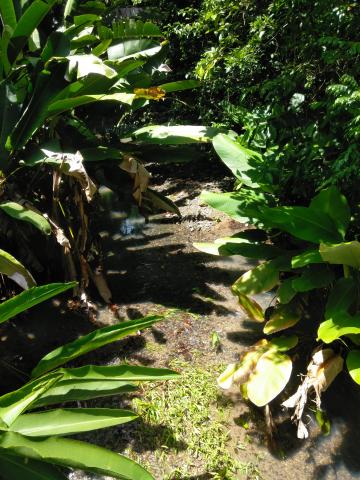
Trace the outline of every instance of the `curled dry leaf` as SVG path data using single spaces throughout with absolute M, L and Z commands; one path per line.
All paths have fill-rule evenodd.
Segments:
M 149 182 L 150 174 L 142 164 L 134 157 L 130 155 L 124 155 L 124 158 L 120 165 L 121 169 L 129 173 L 134 180 L 134 184 L 133 195 L 138 204 L 141 205 L 142 201 L 142 195 L 146 190 L 148 186 Z
M 48 158 L 56 160 L 59 162 L 59 168 L 61 172 L 65 174 L 73 177 L 79 182 L 88 202 L 92 200 L 93 196 L 97 189 L 96 186 L 87 173 L 83 164 L 83 157 L 79 151 L 74 154 L 70 153 L 56 153 L 42 148 L 42 151 Z
M 302 439 L 308 437 L 308 432 L 302 420 L 304 409 L 306 405 L 310 389 L 314 390 L 316 398 L 316 406 L 319 411 L 321 408 L 321 394 L 329 387 L 336 377 L 342 371 L 344 361 L 342 357 L 329 348 L 317 350 L 313 354 L 312 359 L 307 368 L 307 374 L 295 393 L 282 404 L 285 408 L 293 408 L 294 412 L 291 418 L 298 423 L 298 429 L 297 436 Z

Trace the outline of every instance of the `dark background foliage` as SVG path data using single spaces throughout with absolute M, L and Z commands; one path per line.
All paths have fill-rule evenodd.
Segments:
M 337 184 L 355 205 L 360 199 L 357 187 L 359 166 L 360 106 L 359 76 L 360 34 L 359 29 L 360 7 L 357 2 L 346 0 L 321 0 L 313 2 L 306 0 L 243 1 L 231 0 L 173 1 L 134 0 L 132 4 L 139 15 L 153 18 L 160 23 L 169 40 L 169 63 L 174 72 L 174 79 L 197 77 L 202 80 L 201 88 L 185 95 L 183 102 L 161 103 L 147 113 L 147 119 L 161 121 L 165 110 L 173 123 L 198 123 L 226 126 L 243 134 L 244 141 L 264 154 L 267 159 L 266 167 L 279 191 L 279 196 L 288 201 L 306 203 L 316 190 L 331 184 Z M 121 2 L 123 7 L 130 2 Z

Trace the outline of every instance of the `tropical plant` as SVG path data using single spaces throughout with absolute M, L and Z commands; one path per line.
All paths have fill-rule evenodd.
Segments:
M 134 461 L 101 447 L 78 440 L 63 438 L 66 436 L 125 423 L 134 420 L 137 416 L 129 410 L 109 408 L 83 408 L 71 406 L 63 409 L 63 404 L 135 391 L 138 382 L 172 379 L 178 374 L 169 370 L 127 365 L 111 366 L 96 366 L 90 365 L 74 368 L 61 368 L 62 365 L 79 356 L 151 325 L 160 320 L 161 316 L 150 316 L 97 330 L 51 352 L 42 359 L 33 370 L 30 381 L 18 389 L 0 396 L 0 477 L 7 480 L 32 479 L 58 480 L 67 478 L 57 466 L 76 468 L 107 475 L 120 479 L 150 480 L 154 477 Z M 25 310 L 55 295 L 74 287 L 73 283 L 51 284 L 32 288 L 0 304 L 0 324 Z M 61 408 L 48 408 L 57 404 L 61 404 Z
M 104 278 L 98 279 L 100 257 L 99 252 L 90 267 L 90 260 L 100 248 L 89 224 L 92 212 L 90 203 L 97 191 L 97 185 L 107 185 L 114 190 L 120 189 L 124 182 L 134 184 L 130 190 L 141 209 L 156 207 L 178 213 L 176 207 L 168 200 L 148 189 L 149 175 L 129 144 L 116 145 L 106 129 L 109 122 L 121 125 L 122 119 L 153 100 L 160 100 L 172 92 L 197 86 L 197 82 L 191 81 L 164 83 L 163 63 L 166 43 L 159 28 L 150 22 L 123 20 L 108 25 L 99 14 L 98 2 L 66 2 L 60 22 L 55 13 L 58 7 L 56 0 L 21 2 L 6 0 L 0 4 L 1 31 L 0 89 L 1 97 L 0 107 L 1 129 L 0 141 L 1 197 L 1 218 L 5 226 L 2 240 L 5 246 L 33 271 L 38 272 L 45 269 L 46 260 L 41 259 L 33 243 L 45 246 L 43 238 L 34 243 L 34 226 L 47 236 L 52 234 L 58 245 L 46 246 L 53 252 L 60 250 L 65 268 L 65 277 L 71 280 L 80 279 L 79 293 L 83 292 L 91 278 L 97 286 L 104 299 L 108 302 L 112 294 L 104 286 Z
M 240 383 L 245 396 L 258 406 L 264 406 L 274 399 L 285 387 L 290 379 L 292 364 L 290 357 L 282 352 L 298 345 L 298 336 L 277 337 L 273 334 L 290 329 L 291 333 L 300 334 L 300 342 L 308 345 L 314 351 L 304 380 L 295 395 L 285 402 L 285 406 L 295 408 L 294 418 L 298 421 L 298 435 L 302 438 L 307 436 L 307 431 L 301 419 L 309 389 L 313 388 L 316 394 L 317 406 L 321 408 L 320 396 L 328 387 L 342 369 L 345 356 L 350 376 L 360 384 L 358 372 L 360 367 L 357 335 L 360 331 L 359 320 L 359 296 L 358 273 L 360 266 L 360 243 L 348 234 L 352 218 L 350 208 L 345 197 L 333 186 L 321 190 L 311 201 L 308 207 L 280 205 L 265 177 L 261 179 L 255 166 L 264 161 L 259 154 L 246 148 L 240 143 L 226 135 L 221 134 L 213 137 L 213 144 L 217 153 L 237 179 L 237 190 L 231 193 L 202 192 L 203 201 L 239 221 L 252 224 L 256 227 L 243 231 L 231 237 L 218 239 L 213 243 L 194 244 L 199 250 L 216 255 L 238 255 L 262 261 L 259 265 L 245 273 L 233 284 L 232 291 L 238 298 L 241 307 L 252 320 L 265 323 L 263 332 L 271 338 L 261 340 L 242 356 L 238 364 L 231 365 L 218 380 L 221 387 L 228 388 L 233 381 Z M 272 305 L 264 311 L 251 295 L 276 289 Z M 317 310 L 311 307 L 316 298 Z
M 355 207 L 358 202 L 359 147 L 355 138 L 358 122 L 358 92 L 359 64 L 356 59 L 360 51 L 359 23 L 360 5 L 352 0 L 317 0 L 311 3 L 306 0 L 272 0 L 261 2 L 250 2 L 246 0 L 202 0 L 190 2 L 173 0 L 161 2 L 162 15 L 159 21 L 171 42 L 169 63 L 176 75 L 195 75 L 202 80 L 195 102 L 188 102 L 192 116 L 187 120 L 196 124 L 199 118 L 201 123 L 235 129 L 244 135 L 244 144 L 263 153 L 265 170 L 273 175 L 283 202 L 307 204 L 317 190 L 331 184 L 337 185 Z M 151 6 L 156 13 L 159 3 L 152 0 L 133 0 L 124 3 L 140 4 L 147 12 Z M 180 124 L 183 119 L 183 109 L 173 121 Z

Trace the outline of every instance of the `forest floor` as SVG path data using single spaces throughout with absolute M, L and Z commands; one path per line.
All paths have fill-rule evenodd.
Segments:
M 154 188 L 170 197 L 180 207 L 181 219 L 173 215 L 153 215 L 147 224 L 129 219 L 119 221 L 117 215 L 110 215 L 107 227 L 102 233 L 106 253 L 107 277 L 118 309 L 117 315 L 105 307 L 100 307 L 97 322 L 102 325 L 115 323 L 122 319 L 133 319 L 149 313 L 168 313 L 164 321 L 138 335 L 101 349 L 91 356 L 85 356 L 81 363 L 117 364 L 124 361 L 133 364 L 172 368 L 181 374 L 179 380 L 157 384 L 144 384 L 139 393 L 128 398 L 116 397 L 87 404 L 102 406 L 129 406 L 140 414 L 140 419 L 128 425 L 99 431 L 81 437 L 130 456 L 148 468 L 157 480 L 263 479 L 342 480 L 360 478 L 360 462 L 357 449 L 360 442 L 359 395 L 345 376 L 336 381 L 336 386 L 324 395 L 324 404 L 332 421 L 331 435 L 323 436 L 312 415 L 308 417 L 311 438 L 305 441 L 297 440 L 295 427 L 291 423 L 288 413 L 273 409 L 278 431 L 271 440 L 266 430 L 263 412 L 243 401 L 236 389 L 225 394 L 216 386 L 216 378 L 227 364 L 236 361 L 242 352 L 260 338 L 262 326 L 246 319 L 229 288 L 240 274 L 253 266 L 240 257 L 213 257 L 197 251 L 192 244 L 198 241 L 208 241 L 235 233 L 244 227 L 200 203 L 199 196 L 202 190 L 223 191 L 231 188 L 231 181 L 219 165 L 206 164 L 152 167 Z M 37 307 L 28 322 L 10 324 L 24 346 L 40 336 L 45 342 L 44 352 L 35 351 L 37 356 L 72 337 L 76 327 L 77 334 L 87 332 L 93 327 L 80 317 L 76 326 L 63 309 L 58 321 L 52 317 L 53 335 L 43 333 L 46 322 L 44 307 Z M 95 479 L 100 477 L 73 472 L 68 477 L 72 480 Z M 258 296 L 258 300 L 264 307 L 270 304 L 272 295 Z M 295 386 L 291 384 L 284 395 L 293 393 Z M 27 361 L 31 353 L 26 354 L 18 361 Z

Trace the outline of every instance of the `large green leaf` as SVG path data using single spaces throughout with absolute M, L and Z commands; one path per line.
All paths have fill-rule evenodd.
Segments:
M 83 400 L 134 391 L 136 388 L 133 382 L 165 380 L 177 378 L 178 374 L 170 370 L 128 365 L 112 366 L 89 366 L 79 367 L 81 368 L 60 369 L 56 370 L 64 376 L 53 386 L 41 395 L 31 407 L 35 407 L 78 400 Z
M 0 208 L 6 213 L 10 216 L 18 220 L 24 221 L 30 223 L 40 230 L 43 234 L 50 235 L 51 233 L 51 227 L 48 221 L 41 215 L 36 212 L 21 205 L 15 202 L 7 202 L 0 204 Z
M 217 239 L 212 243 L 193 243 L 194 247 L 203 252 L 213 255 L 227 256 L 238 255 L 245 256 L 243 257 L 265 260 L 273 258 L 285 252 L 275 246 L 263 243 L 253 243 L 244 238 L 234 236 L 232 237 L 226 237 Z
M 54 101 L 50 103 L 47 109 L 48 116 L 61 113 L 78 107 L 84 105 L 100 101 L 112 101 L 130 105 L 132 104 L 135 98 L 135 94 L 120 92 L 122 93 L 105 94 L 83 95 L 75 97 L 59 100 Z
M 318 210 L 330 216 L 337 226 L 339 231 L 344 238 L 350 221 L 351 214 L 349 206 L 345 196 L 341 194 L 335 186 L 330 186 L 320 192 L 317 196 L 313 198 L 310 204 L 310 208 L 313 209 Z
M 323 260 L 332 264 L 338 264 L 347 265 L 356 268 L 360 268 L 360 242 L 356 241 L 342 243 L 333 245 L 325 244 L 320 244 L 320 254 Z
M 268 199 L 266 195 L 250 190 L 241 190 L 240 192 L 218 193 L 203 191 L 200 197 L 201 201 L 220 211 L 225 213 L 239 222 L 244 223 L 250 222 L 256 224 L 259 214 L 259 208 L 268 203 Z
M 101 447 L 83 442 L 59 437 L 40 439 L 34 439 L 23 436 L 14 432 L 7 432 L 0 435 L 0 447 L 8 450 L 19 455 L 46 462 L 80 469 L 104 475 L 108 475 L 121 480 L 153 480 L 153 477 L 137 463 L 125 457 Z
M 8 52 L 8 56 L 10 63 L 13 63 L 21 50 L 28 40 L 32 33 L 55 4 L 57 0 L 34 0 L 25 11 L 19 20 L 15 28 L 9 43 Z
M 31 409 L 58 404 L 62 404 L 77 401 L 84 401 L 97 398 L 103 398 L 109 396 L 121 395 L 127 393 L 136 391 L 137 389 L 136 385 L 127 382 L 116 380 L 88 380 L 66 380 L 62 383 L 61 379 L 55 386 L 50 388 L 45 392 L 31 405 L 30 409 Z
M 247 383 L 247 395 L 252 402 L 259 407 L 261 407 L 267 404 L 271 401 L 284 389 L 290 378 L 292 370 L 292 362 L 289 356 L 278 352 L 270 350 L 261 356 L 256 365 L 255 369 Z
M 20 286 L 24 289 L 27 289 L 37 284 L 36 283 L 32 276 L 28 271 L 22 264 L 6 251 L 0 249 L 0 273 L 4 274 L 10 278 Z
M 98 57 L 92 54 L 79 54 L 75 55 L 69 55 L 67 58 L 69 62 L 68 68 L 68 72 L 71 77 L 74 73 L 78 79 L 85 77 L 91 74 L 95 74 L 103 76 L 109 78 L 113 78 L 117 76 L 117 72 L 107 65 Z
M 349 373 L 353 380 L 358 384 L 360 384 L 360 350 L 352 350 L 348 353 L 347 357 L 346 362 Z
M 177 91 L 181 91 L 189 89 L 197 88 L 200 86 L 200 82 L 196 80 L 181 80 L 158 85 L 157 87 L 163 90 L 167 93 L 169 93 Z
M 7 480 L 65 480 L 69 478 L 59 471 L 59 469 L 54 466 L 24 457 L 8 453 L 5 449 L 0 449 L 1 477 Z
M 41 71 L 36 78 L 36 82 L 33 93 L 26 109 L 14 128 L 8 141 L 7 146 L 8 150 L 18 150 L 25 146 L 28 141 L 41 125 L 42 127 L 48 115 L 47 108 L 52 100 L 66 85 L 65 77 L 65 72 L 66 66 L 61 63 L 59 63 L 49 69 Z
M 152 125 L 154 126 L 147 126 L 135 131 L 131 135 L 135 141 L 153 144 L 171 145 L 170 144 L 176 145 L 204 142 L 209 142 L 215 135 L 219 133 L 218 129 L 209 127 L 201 126 L 178 125 L 174 126 Z
M 156 42 L 151 39 L 130 39 L 117 43 L 113 43 L 107 50 L 108 59 L 113 60 L 134 58 L 149 57 L 153 56 L 160 52 L 162 47 Z
M 52 373 L 45 378 L 41 378 L 28 383 L 16 391 L 10 392 L 0 397 L 0 420 L 9 427 L 16 419 L 22 413 L 43 393 L 61 378 L 62 374 L 60 373 Z
M 61 436 L 73 434 L 105 428 L 129 422 L 136 419 L 137 415 L 128 410 L 105 408 L 70 408 L 64 409 L 47 410 L 46 412 L 23 414 L 21 415 L 11 424 L 10 431 L 16 432 L 26 436 L 34 437 L 57 436 Z
M 117 39 L 147 38 L 152 37 L 157 38 L 161 38 L 163 35 L 161 31 L 157 25 L 151 22 L 144 22 L 130 18 L 119 21 L 112 24 L 112 29 L 113 37 Z
M 325 318 L 328 319 L 341 312 L 346 312 L 355 301 L 357 296 L 357 284 L 353 278 L 340 278 L 337 282 L 332 289 L 327 302 L 325 314 Z
M 33 371 L 31 376 L 35 377 L 47 372 L 79 356 L 115 341 L 119 340 L 124 337 L 150 326 L 164 318 L 163 316 L 158 315 L 154 315 L 135 320 L 127 321 L 119 324 L 101 328 L 87 335 L 83 336 L 72 342 L 62 346 L 54 350 L 41 359 Z
M 318 338 L 326 343 L 330 343 L 335 340 L 345 335 L 352 334 L 360 334 L 360 315 L 351 316 L 351 315 L 344 311 L 339 311 L 330 318 L 320 324 L 318 331 Z
M 270 290 L 279 283 L 279 270 L 276 263 L 273 261 L 269 261 L 263 263 L 242 275 L 232 286 L 232 290 L 235 295 L 242 294 L 248 295 L 261 293 L 261 292 Z
M 56 31 L 51 33 L 47 40 L 42 52 L 41 57 L 44 63 L 45 63 L 53 57 L 67 57 L 70 53 L 70 41 L 68 37 L 62 32 Z
M 0 14 L 3 26 L 8 25 L 13 31 L 16 27 L 17 21 L 15 11 L 13 0 L 1 0 L 0 5 Z
M 37 287 L 33 287 L 5 301 L 0 304 L 0 323 L 2 323 L 35 305 L 36 305 L 50 298 L 76 286 L 76 282 L 71 282 L 67 283 L 59 283 L 49 284 Z
M 333 271 L 329 269 L 329 267 L 325 265 L 311 265 L 304 268 L 301 275 L 297 278 L 293 279 L 292 284 L 293 289 L 297 292 L 306 292 L 315 289 L 324 287 L 328 285 L 333 281 L 335 277 Z
M 309 241 L 314 243 L 325 242 L 335 243 L 342 240 L 342 232 L 330 216 L 326 213 L 305 207 L 300 207 L 282 206 L 273 208 L 263 207 L 259 215 L 259 219 L 263 221 L 266 226 L 276 228 L 289 233 L 300 239 Z
M 323 262 L 323 260 L 318 250 L 307 250 L 300 254 L 293 257 L 292 260 L 292 268 L 301 268 L 310 264 L 324 263 Z
M 250 187 L 254 188 L 258 187 L 258 183 L 254 179 L 256 176 L 256 169 L 261 161 L 261 156 L 256 152 L 250 150 L 240 144 L 227 135 L 223 134 L 218 134 L 213 138 L 212 142 L 215 150 L 221 159 L 234 175 L 239 180 L 244 184 Z

